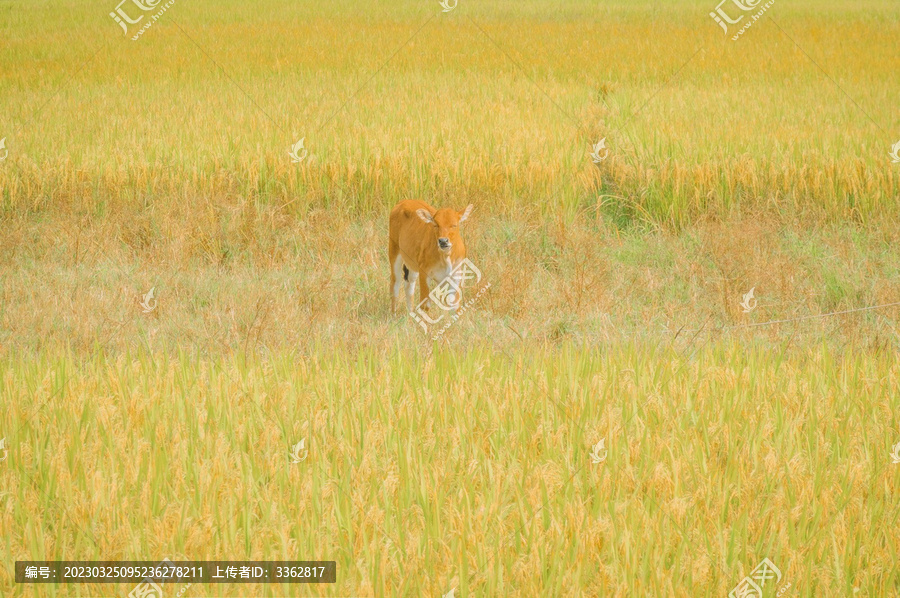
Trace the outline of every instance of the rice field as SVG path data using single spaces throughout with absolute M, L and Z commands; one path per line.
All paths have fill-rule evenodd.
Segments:
M 887 0 L 774 3 L 736 42 L 710 16 L 716 2 L 445 1 L 295 3 L 177 0 L 133 41 L 149 18 L 123 32 L 111 3 L 0 0 L 0 509 L 0 596 L 103 598 L 130 594 L 133 584 L 16 584 L 16 560 L 334 560 L 335 584 L 170 584 L 158 598 L 329 596 L 727 596 L 766 561 L 762 596 L 900 596 L 900 492 L 900 165 L 889 156 L 899 138 L 900 6 Z M 406 197 L 475 211 L 461 231 L 481 275 L 483 294 L 439 338 L 423 332 L 408 314 L 390 314 L 387 213 Z
M 896 584 L 896 473 L 887 456 L 897 431 L 890 420 L 897 411 L 899 365 L 895 354 L 815 349 L 791 353 L 716 343 L 691 356 L 634 344 L 590 350 L 568 344 L 506 356 L 486 349 L 436 353 L 427 361 L 410 351 L 339 353 L 319 350 L 250 361 L 237 357 L 203 359 L 183 354 L 94 356 L 84 362 L 62 352 L 4 364 L 2 395 L 16 424 L 13 470 L 4 473 L 4 529 L 10 553 L 96 560 L 182 555 L 194 558 L 319 558 L 337 561 L 339 583 L 329 588 L 191 587 L 187 595 L 442 595 L 456 586 L 459 595 L 711 595 L 724 593 L 764 557 L 772 558 L 798 595 L 847 594 L 888 595 Z M 306 438 L 309 455 L 296 465 L 288 459 L 290 444 Z M 593 463 L 589 454 L 599 439 L 605 439 L 604 461 Z M 62 590 L 61 595 L 98 595 L 100 588 Z

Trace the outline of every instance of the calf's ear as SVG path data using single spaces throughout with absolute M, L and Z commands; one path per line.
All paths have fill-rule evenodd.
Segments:
M 463 211 L 459 212 L 459 223 L 464 222 L 470 215 L 474 208 L 474 204 L 469 204 Z
M 434 223 L 433 219 L 431 215 L 427 210 L 423 209 L 418 209 L 416 212 L 420 219 L 427 223 Z

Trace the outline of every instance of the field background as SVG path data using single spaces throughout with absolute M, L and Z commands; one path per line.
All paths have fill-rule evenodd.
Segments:
M 108 17 L 117 2 L 0 0 L 0 133 L 10 154 L 0 165 L 0 431 L 9 452 L 0 465 L 0 596 L 125 596 L 131 586 L 25 586 L 12 583 L 15 560 L 322 559 L 339 563 L 335 586 L 176 586 L 165 596 L 440 596 L 456 587 L 456 596 L 723 596 L 765 556 L 781 568 L 783 596 L 886 596 L 900 593 L 899 472 L 889 453 L 900 440 L 900 168 L 887 154 L 900 137 L 900 6 L 894 1 L 777 2 L 735 43 L 708 17 L 716 2 L 461 2 L 448 14 L 435 2 L 178 1 L 136 42 Z M 407 316 L 389 314 L 386 214 L 408 196 L 476 212 L 462 230 L 471 256 L 491 286 L 480 303 L 434 343 Z M 287 451 L 302 438 L 310 449 L 306 461 L 290 465 Z M 602 137 L 611 153 L 598 167 L 588 153 Z M 310 155 L 294 165 L 287 151 L 301 137 Z M 748 315 L 738 303 L 752 287 L 760 304 Z M 602 438 L 609 455 L 593 464 L 588 452 Z M 138 304 L 151 287 L 159 304 L 150 314 Z

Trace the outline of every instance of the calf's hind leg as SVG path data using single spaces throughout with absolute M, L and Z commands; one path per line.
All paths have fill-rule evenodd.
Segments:
M 399 246 L 394 242 L 390 240 L 389 247 L 389 260 L 391 267 L 391 280 L 390 284 L 391 300 L 391 311 L 395 312 L 397 308 L 400 296 L 400 291 L 405 282 L 402 271 L 403 265 L 399 250 Z

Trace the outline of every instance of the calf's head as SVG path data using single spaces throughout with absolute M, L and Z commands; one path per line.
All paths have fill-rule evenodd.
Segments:
M 417 215 L 425 222 L 433 226 L 438 250 L 445 254 L 450 255 L 454 243 L 460 242 L 459 229 L 460 224 L 468 218 L 473 209 L 473 205 L 469 204 L 464 211 L 458 211 L 447 208 L 443 208 L 436 211 L 433 216 L 426 209 L 421 209 L 417 210 Z

